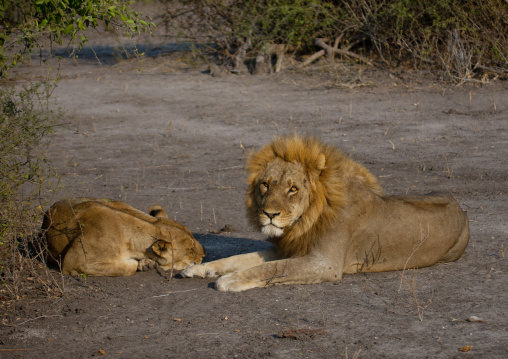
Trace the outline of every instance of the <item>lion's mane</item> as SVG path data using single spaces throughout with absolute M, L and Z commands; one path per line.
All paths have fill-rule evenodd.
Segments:
M 300 163 L 304 169 L 309 181 L 310 205 L 299 220 L 290 228 L 285 230 L 281 237 L 272 239 L 273 243 L 284 257 L 294 257 L 306 255 L 323 232 L 327 231 L 336 220 L 342 208 L 346 207 L 350 200 L 348 193 L 352 184 L 360 185 L 370 190 L 373 194 L 382 195 L 382 190 L 376 178 L 364 167 L 353 161 L 341 151 L 330 145 L 324 144 L 312 137 L 293 135 L 295 136 L 278 137 L 270 144 L 250 155 L 247 167 L 249 174 L 247 182 L 248 186 L 246 197 L 247 212 L 250 222 L 260 229 L 258 204 L 256 200 L 256 193 L 259 189 L 260 177 L 267 166 L 277 158 L 293 163 Z M 322 164 L 322 155 L 325 155 L 325 165 Z

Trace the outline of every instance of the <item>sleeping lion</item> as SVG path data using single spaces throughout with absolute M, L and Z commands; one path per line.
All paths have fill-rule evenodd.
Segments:
M 431 266 L 440 262 L 458 261 L 469 241 L 468 217 L 451 195 L 433 194 L 422 196 L 388 196 L 384 194 L 377 180 L 366 168 L 352 160 L 339 150 L 310 137 L 288 136 L 277 138 L 270 144 L 250 156 L 248 163 L 248 186 L 246 200 L 248 216 L 252 224 L 269 238 L 273 245 L 270 250 L 238 255 L 203 264 L 188 267 L 181 274 L 186 277 L 219 277 L 215 283 L 217 289 L 223 291 L 240 291 L 272 284 L 306 284 L 340 280 L 343 274 L 400 270 Z
M 138 270 L 143 270 L 156 264 L 164 270 L 181 270 L 192 264 L 199 264 L 206 253 L 201 245 L 186 227 L 169 219 L 160 205 L 151 205 L 149 215 L 135 209 L 125 203 L 100 199 L 90 199 L 88 200 L 63 200 L 56 203 L 46 212 L 42 226 L 47 242 L 47 262 L 61 266 L 62 274 L 85 274 L 91 276 L 131 276 Z

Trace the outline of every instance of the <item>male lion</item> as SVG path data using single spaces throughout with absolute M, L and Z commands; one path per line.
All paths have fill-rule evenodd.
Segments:
M 288 136 L 278 138 L 258 152 L 251 155 L 248 162 L 249 175 L 246 202 L 249 219 L 259 229 L 270 238 L 274 248 L 263 251 L 235 256 L 187 268 L 181 274 L 186 277 L 205 277 L 222 276 L 214 283 L 217 289 L 223 291 L 239 291 L 271 284 L 304 284 L 340 280 L 344 273 L 375 272 L 425 267 L 441 262 L 455 261 L 461 256 L 469 241 L 468 218 L 451 196 L 435 194 L 423 196 L 386 196 L 375 178 L 366 168 L 350 159 L 339 150 L 309 137 Z
M 46 236 L 48 249 L 47 258 L 48 262 L 60 265 L 63 274 L 84 274 L 92 276 L 129 276 L 140 270 L 157 263 L 164 270 L 174 269 L 181 270 L 190 265 L 199 264 L 205 255 L 204 249 L 187 228 L 180 224 L 169 219 L 160 205 L 151 205 L 148 215 L 122 202 L 111 202 L 100 199 L 91 200 L 63 200 L 56 203 L 46 212 L 41 229 Z

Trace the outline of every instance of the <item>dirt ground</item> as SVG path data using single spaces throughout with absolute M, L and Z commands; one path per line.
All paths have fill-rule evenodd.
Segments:
M 16 301 L 5 314 L 0 329 L 0 358 L 86 358 L 99 356 L 125 358 L 297 358 L 508 358 L 508 227 L 507 223 L 508 137 L 508 82 L 495 80 L 488 84 L 442 84 L 435 74 L 340 66 L 324 69 L 318 65 L 304 73 L 286 71 L 281 74 L 254 76 L 244 74 L 213 77 L 207 74 L 205 65 L 194 66 L 184 53 L 146 58 L 138 72 L 139 62 L 104 56 L 113 49 L 105 45 L 98 53 L 100 64 L 90 56 L 64 60 L 60 69 L 62 78 L 54 94 L 65 111 L 64 124 L 54 133 L 49 156 L 60 169 L 65 188 L 61 197 L 91 196 L 122 200 L 143 211 L 153 203 L 160 203 L 172 218 L 188 226 L 208 252 L 205 261 L 268 247 L 267 242 L 246 223 L 244 205 L 246 155 L 282 133 L 309 133 L 337 146 L 370 169 L 380 179 L 387 194 L 423 194 L 435 190 L 453 194 L 470 217 L 471 239 L 461 260 L 415 271 L 346 275 L 341 282 L 310 285 L 274 286 L 237 293 L 216 292 L 210 279 L 167 279 L 154 270 L 120 278 L 64 277 L 65 296 L 58 298 Z M 36 62 L 16 69 L 18 77 L 37 79 L 43 74 Z M 297 339 L 287 335 L 290 329 L 302 329 Z

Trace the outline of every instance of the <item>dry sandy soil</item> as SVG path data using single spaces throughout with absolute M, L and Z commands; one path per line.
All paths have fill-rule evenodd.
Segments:
M 185 54 L 159 55 L 145 60 L 140 73 L 137 62 L 105 56 L 113 49 L 105 45 L 98 52 L 101 64 L 85 54 L 78 60 L 63 60 L 60 81 L 54 94 L 66 112 L 64 124 L 53 136 L 49 156 L 59 167 L 65 187 L 61 197 L 90 196 L 122 200 L 144 211 L 153 203 L 160 203 L 173 218 L 189 227 L 208 252 L 207 261 L 268 246 L 262 236 L 249 227 L 244 215 L 245 157 L 280 133 L 309 133 L 337 146 L 370 169 L 379 178 L 388 194 L 423 194 L 436 190 L 453 194 L 470 217 L 471 240 L 461 260 L 415 271 L 346 275 L 341 282 L 310 285 L 273 286 L 239 293 L 216 292 L 210 279 L 168 279 L 154 270 L 120 278 L 64 277 L 65 296 L 40 300 L 20 300 L 11 305 L 0 328 L 0 358 L 86 358 L 98 356 L 125 358 L 259 358 L 508 358 L 508 227 L 507 223 L 508 113 L 508 82 L 496 81 L 483 85 L 465 84 L 461 86 L 440 83 L 434 75 L 367 69 L 359 75 L 359 69 L 340 65 L 323 71 L 319 66 L 303 74 L 286 71 L 280 75 L 254 76 L 246 74 L 211 77 L 204 66 L 191 67 Z M 34 64 L 18 68 L 19 77 L 38 79 L 42 71 Z M 290 329 L 302 329 L 297 339 L 286 336 Z

